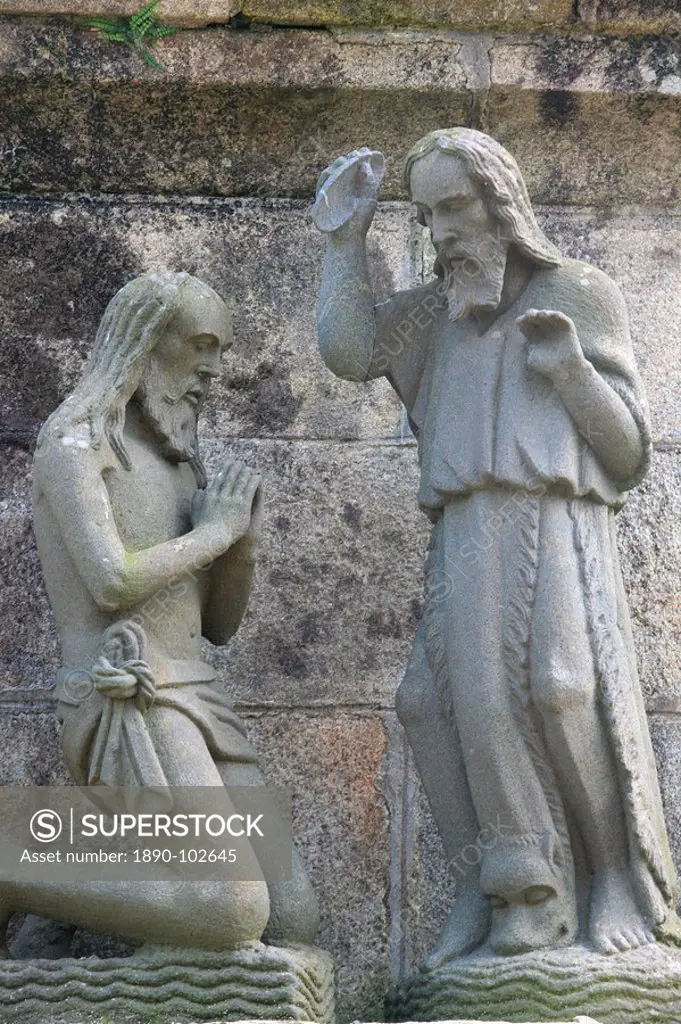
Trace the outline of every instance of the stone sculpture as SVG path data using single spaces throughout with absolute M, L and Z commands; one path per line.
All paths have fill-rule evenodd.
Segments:
M 406 161 L 405 180 L 420 223 L 429 229 L 436 255 L 434 280 L 381 302 L 374 299 L 364 243 L 376 208 L 379 160 L 367 149 L 336 160 L 320 177 L 327 225 L 327 248 L 318 307 L 318 338 L 324 362 L 340 378 L 362 382 L 385 376 L 405 405 L 419 446 L 421 507 L 434 524 L 427 562 L 424 615 L 396 702 L 449 860 L 470 843 L 482 849 L 481 862 L 458 881 L 456 905 L 424 969 L 434 972 L 479 949 L 500 957 L 586 943 L 597 954 L 616 954 L 680 935 L 674 907 L 676 888 L 649 734 L 638 681 L 615 537 L 614 514 L 647 470 L 650 448 L 646 402 L 634 360 L 624 300 L 614 282 L 593 266 L 563 256 L 538 227 L 517 163 L 495 140 L 473 129 L 434 130 L 414 146 Z M 396 1019 L 429 1019 L 473 1013 L 447 1002 L 436 1011 L 421 1001 Z
M 209 483 L 199 452 L 196 424 L 212 378 L 219 375 L 222 354 L 232 345 L 230 313 L 222 298 L 200 281 L 182 272 L 139 276 L 118 292 L 104 314 L 86 370 L 77 388 L 46 422 L 40 434 L 34 462 L 34 523 L 42 566 L 61 641 L 63 664 L 57 684 L 61 742 L 66 761 L 78 785 L 151 786 L 264 786 L 256 754 L 242 724 L 221 693 L 214 670 L 200 659 L 201 636 L 223 645 L 236 633 L 248 602 L 261 520 L 261 480 L 244 465 L 229 458 Z M 141 942 L 169 944 L 186 949 L 229 950 L 261 938 L 278 945 L 311 943 L 319 926 L 316 900 L 295 849 L 291 882 L 193 882 L 178 892 L 172 883 L 6 884 L 0 893 L 0 925 L 5 929 L 11 911 L 25 910 Z

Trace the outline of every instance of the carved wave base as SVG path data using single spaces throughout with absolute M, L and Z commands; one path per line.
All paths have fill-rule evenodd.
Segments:
M 334 1012 L 333 964 L 329 953 L 310 947 L 283 948 L 254 944 L 238 951 L 219 953 L 195 950 L 165 949 L 139 953 L 129 958 L 0 961 L 0 1021 L 15 1024 L 149 1024 L 265 1019 L 305 1021 L 333 1024 Z
M 385 1020 L 390 1022 L 448 1020 L 507 1021 L 513 1024 L 529 1021 L 565 1021 L 585 1014 L 602 1024 L 640 1024 L 644 1021 L 659 1024 L 679 1024 L 681 1020 L 681 950 L 656 944 L 629 952 L 605 957 L 583 946 L 511 957 L 495 957 L 481 953 L 455 961 L 435 971 L 418 971 L 390 992 L 386 1000 Z

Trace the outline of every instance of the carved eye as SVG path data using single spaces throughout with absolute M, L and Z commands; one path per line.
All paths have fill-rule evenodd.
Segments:
M 537 905 L 542 903 L 554 895 L 554 891 L 550 887 L 542 886 L 534 886 L 525 890 L 524 896 L 526 904 L 531 905 Z
M 430 226 L 432 215 L 431 211 L 427 207 L 423 207 L 416 203 L 416 220 L 419 225 L 426 227 Z
M 448 213 L 460 211 L 469 205 L 470 200 L 465 197 L 461 197 L 457 198 L 451 198 L 445 201 L 441 204 L 444 211 Z
M 500 896 L 494 895 L 490 895 L 488 898 L 490 907 L 493 909 L 504 909 L 508 907 L 508 902 Z

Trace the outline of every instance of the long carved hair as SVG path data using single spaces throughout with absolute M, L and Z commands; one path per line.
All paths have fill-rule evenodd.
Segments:
M 526 187 L 517 164 L 509 152 L 489 136 L 477 130 L 461 127 L 432 131 L 416 143 L 407 155 L 404 174 L 406 188 L 410 191 L 410 175 L 415 162 L 436 149 L 446 154 L 460 158 L 475 181 L 483 187 L 490 211 L 507 230 L 511 240 L 524 255 L 540 266 L 549 267 L 562 264 L 562 256 L 556 247 L 550 242 L 537 223 Z
M 187 289 L 198 290 L 201 295 L 223 301 L 211 288 L 189 274 L 181 272 L 146 273 L 129 282 L 109 302 L 99 326 L 93 347 L 82 377 L 72 394 L 52 413 L 43 426 L 38 437 L 38 447 L 60 441 L 71 434 L 77 426 L 84 424 L 88 426 L 90 447 L 97 449 L 104 435 L 124 469 L 132 468 L 123 437 L 126 407 L 137 388 L 150 356 L 164 329 L 180 306 Z M 198 478 L 204 475 L 197 450 L 190 462 Z

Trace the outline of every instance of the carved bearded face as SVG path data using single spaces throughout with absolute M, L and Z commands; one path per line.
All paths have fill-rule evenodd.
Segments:
M 430 229 L 432 240 L 445 276 L 444 282 L 451 321 L 459 320 L 478 310 L 494 310 L 501 300 L 506 262 L 510 240 L 505 239 L 499 221 L 490 211 L 481 185 L 472 178 L 463 161 L 457 157 L 435 149 L 416 161 L 410 175 L 411 195 L 421 222 Z
M 219 376 L 221 355 L 232 343 L 229 311 L 223 302 L 210 292 L 191 288 L 183 295 L 181 307 L 172 318 L 153 351 L 134 397 L 146 421 L 160 442 L 164 456 L 175 462 L 191 460 L 198 450 L 197 430 L 199 413 L 207 394 L 211 378 Z

